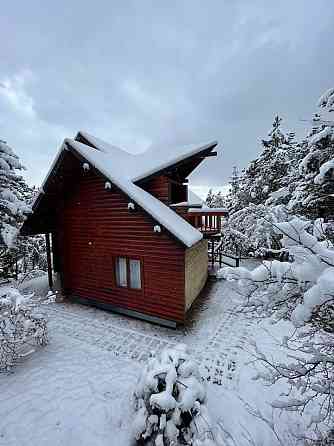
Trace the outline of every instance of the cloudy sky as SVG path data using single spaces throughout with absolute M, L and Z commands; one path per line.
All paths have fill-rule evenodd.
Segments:
M 334 85 L 334 0 L 266 0 L 168 1 L 124 0 L 84 2 L 80 0 L 34 1 L 11 0 L 2 5 L 0 17 L 1 40 L 0 89 L 0 138 L 5 139 L 18 153 L 27 167 L 27 178 L 32 183 L 39 184 L 63 138 L 74 136 L 77 130 L 82 129 L 131 151 L 140 151 L 151 145 L 181 144 L 218 139 L 221 153 L 217 159 L 209 159 L 192 178 L 193 184 L 199 186 L 218 186 L 227 183 L 233 164 L 243 168 L 260 150 L 259 141 L 268 131 L 275 113 L 281 113 L 287 125 L 302 133 L 305 125 L 301 119 L 310 117 L 320 92 Z

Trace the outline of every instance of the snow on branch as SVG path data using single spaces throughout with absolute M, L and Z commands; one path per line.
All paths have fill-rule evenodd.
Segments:
M 166 348 L 156 357 L 150 358 L 139 379 L 134 393 L 135 413 L 133 424 L 134 437 L 145 444 L 150 444 L 160 446 L 170 446 L 178 444 L 204 446 L 213 446 L 217 444 L 210 426 L 210 421 L 206 405 L 206 391 L 204 383 L 199 374 L 198 368 L 184 344 L 180 344 L 172 348 Z
M 31 353 L 31 347 L 27 350 L 28 345 L 32 341 L 41 346 L 48 344 L 47 325 L 47 320 L 40 311 L 41 304 L 47 304 L 54 301 L 55 295 L 51 292 L 44 298 L 36 298 L 33 294 L 25 295 L 21 294 L 18 289 L 9 286 L 0 288 L 0 372 L 7 372 L 12 368 L 19 359 Z
M 287 349 L 287 359 L 282 362 L 276 362 L 258 350 L 256 343 L 254 346 L 256 359 L 264 365 L 267 373 L 261 373 L 257 376 L 272 385 L 280 380 L 286 380 L 291 388 L 286 398 L 273 402 L 273 407 L 288 410 L 304 411 L 307 406 L 316 407 L 316 412 L 310 421 L 310 425 L 321 423 L 332 425 L 334 414 L 334 391 L 332 387 L 334 380 L 334 249 L 332 242 L 323 238 L 325 234 L 318 232 L 319 221 L 315 227 L 308 221 L 296 217 L 289 221 L 275 224 L 275 231 L 281 235 L 283 248 L 289 251 L 291 262 L 266 261 L 252 271 L 242 268 L 223 268 L 219 273 L 220 277 L 232 282 L 245 299 L 243 311 L 249 311 L 259 317 L 272 317 L 273 322 L 289 319 L 295 328 L 293 335 L 282 339 L 282 348 Z
M 319 98 L 318 102 L 318 106 L 324 108 L 328 109 L 328 111 L 334 111 L 334 88 L 330 88 Z

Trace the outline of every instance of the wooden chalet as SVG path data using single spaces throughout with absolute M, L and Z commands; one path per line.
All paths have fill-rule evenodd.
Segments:
M 216 142 L 180 148 L 175 151 L 147 151 L 141 154 L 131 154 L 83 132 L 79 132 L 74 139 L 65 139 L 34 203 L 32 213 L 25 222 L 21 231 L 22 235 L 46 234 L 49 269 L 49 283 L 53 286 L 52 280 L 56 275 L 60 292 L 67 298 L 170 326 L 183 323 L 187 312 L 205 284 L 208 272 L 208 249 L 205 235 L 219 232 L 221 217 L 226 216 L 226 210 L 215 211 L 202 209 L 200 204 L 188 201 L 188 177 L 206 157 L 215 156 Z

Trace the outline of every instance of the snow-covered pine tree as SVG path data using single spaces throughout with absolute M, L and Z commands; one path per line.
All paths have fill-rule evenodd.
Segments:
M 330 206 L 330 197 L 334 192 L 334 121 L 322 119 L 318 113 L 313 116 L 313 126 L 309 134 L 303 144 L 304 155 L 299 165 L 299 169 L 296 173 L 296 177 L 292 183 L 293 192 L 288 205 L 289 209 L 295 213 L 302 214 L 309 218 L 314 219 L 322 216 L 322 211 Z M 334 112 L 334 89 L 330 89 L 321 96 L 317 105 L 327 112 Z
M 250 203 L 257 204 L 264 204 L 266 200 L 270 198 L 272 193 L 277 192 L 285 186 L 283 180 L 289 172 L 290 162 L 291 157 L 294 150 L 294 143 L 290 136 L 286 136 L 280 129 L 282 120 L 279 116 L 275 116 L 271 131 L 269 133 L 269 139 L 262 140 L 262 151 L 258 158 L 252 161 L 249 166 L 243 173 L 240 179 L 240 184 L 239 191 L 233 202 L 233 206 L 235 210 L 241 209 Z
M 212 189 L 210 189 L 207 196 L 206 201 L 206 206 L 212 208 L 218 208 L 226 207 L 226 198 L 222 193 L 221 191 L 218 191 L 218 193 L 213 193 Z
M 15 242 L 19 226 L 24 220 L 26 214 L 30 212 L 31 208 L 26 204 L 26 200 L 30 193 L 30 189 L 23 178 L 18 172 L 25 168 L 20 162 L 18 157 L 5 141 L 0 140 L 0 276 L 4 276 L 8 275 L 13 265 L 13 261 L 15 257 Z
M 206 202 L 205 200 L 206 206 L 211 207 L 213 207 L 213 203 L 214 197 L 215 196 L 212 190 L 213 189 L 209 189 L 208 194 L 206 198 Z
M 218 191 L 218 193 L 214 195 L 214 198 L 212 203 L 212 207 L 215 208 L 222 208 L 226 207 L 226 199 L 224 195 L 223 195 L 221 191 Z
M 240 186 L 240 177 L 239 172 L 237 166 L 233 166 L 232 174 L 229 183 L 231 187 L 230 188 L 230 193 L 231 195 L 235 195 L 238 193 Z
M 277 223 L 290 219 L 283 205 L 287 203 L 291 195 L 289 184 L 289 176 L 293 174 L 301 159 L 300 149 L 294 138 L 294 133 L 283 134 L 280 128 L 282 119 L 276 116 L 273 123 L 272 129 L 269 133 L 269 140 L 262 140 L 263 150 L 259 157 L 251 162 L 248 168 L 243 171 L 238 181 L 238 189 L 230 192 L 225 199 L 226 206 L 230 212 L 230 216 L 222 231 L 224 248 L 232 253 L 260 255 L 280 249 L 280 243 L 270 223 L 273 222 Z

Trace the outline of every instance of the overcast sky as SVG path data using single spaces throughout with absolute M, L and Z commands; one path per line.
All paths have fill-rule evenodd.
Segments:
M 317 98 L 323 91 L 334 85 L 334 0 L 286 0 L 146 1 L 109 0 L 85 2 L 81 0 L 33 1 L 10 1 L 2 4 L 0 18 L 1 39 L 0 88 L 0 138 L 5 139 L 17 152 L 28 169 L 27 176 L 31 183 L 39 184 L 64 137 L 72 137 L 80 128 L 131 151 L 140 151 L 151 145 L 192 143 L 215 139 L 219 140 L 221 153 L 217 159 L 208 159 L 192 178 L 193 185 L 217 186 L 227 183 L 233 164 L 243 168 L 260 150 L 259 140 L 267 134 L 275 113 L 281 113 L 287 126 L 302 132 L 304 124 L 300 120 L 314 113 Z

